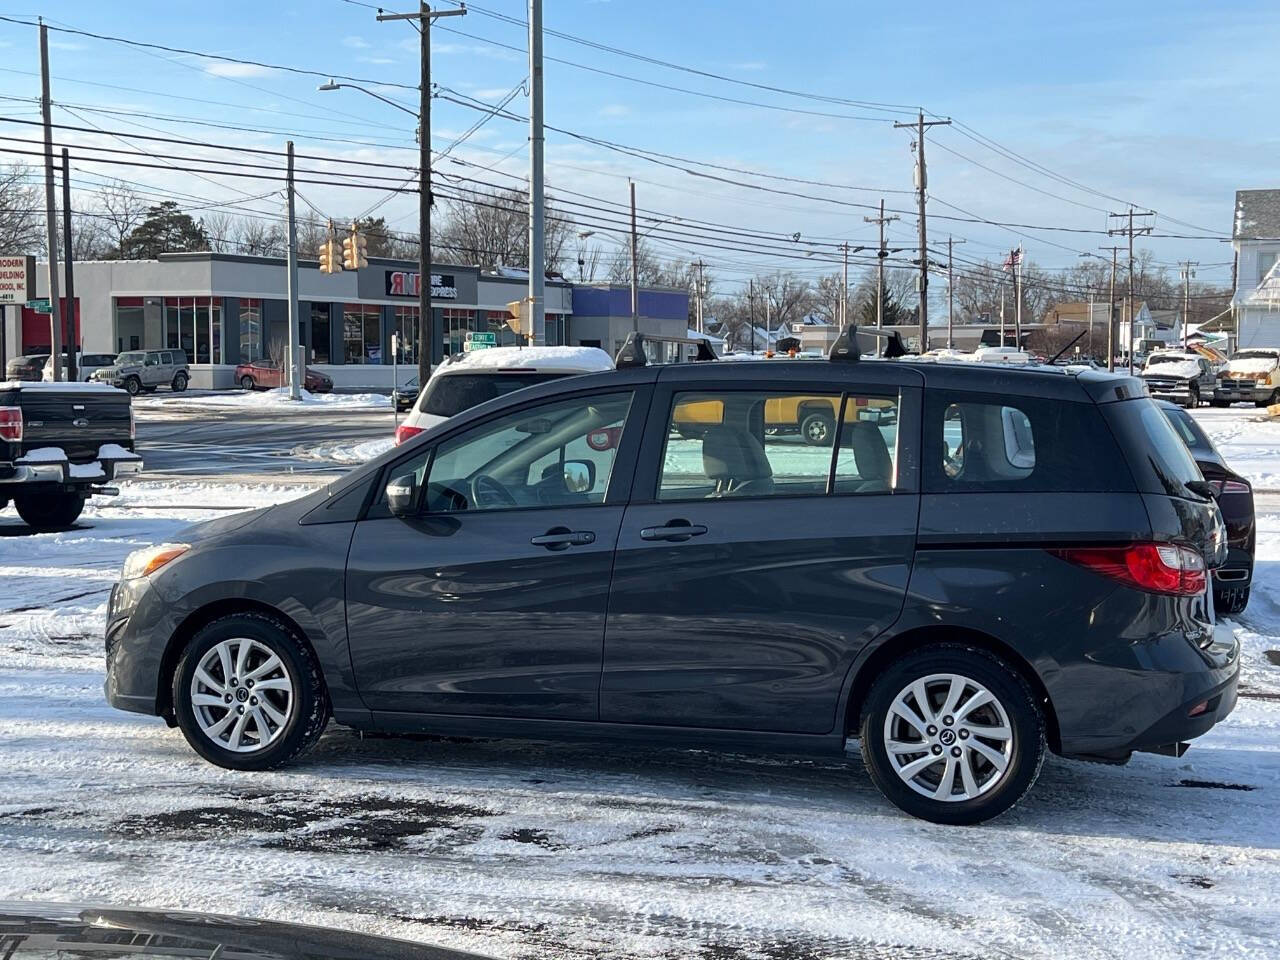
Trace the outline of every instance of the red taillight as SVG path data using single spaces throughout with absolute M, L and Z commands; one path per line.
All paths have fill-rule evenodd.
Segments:
M 16 442 L 21 442 L 23 438 L 23 415 L 21 407 L 0 407 L 0 440 Z
M 1251 487 L 1247 482 L 1228 480 L 1226 481 L 1212 481 L 1211 485 L 1218 495 L 1229 494 L 1246 494 L 1251 492 Z
M 1188 547 L 1171 544 L 1141 543 L 1120 547 L 1071 548 L 1053 551 L 1060 558 L 1141 590 L 1162 594 L 1192 596 L 1204 593 L 1207 582 L 1206 566 L 1201 555 Z
M 399 445 L 416 435 L 424 432 L 424 428 L 408 425 L 410 424 L 402 424 L 396 427 L 395 434 L 395 444 Z

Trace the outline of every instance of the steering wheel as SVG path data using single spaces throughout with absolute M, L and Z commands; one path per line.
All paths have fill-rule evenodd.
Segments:
M 471 481 L 472 502 L 479 508 L 496 507 L 517 507 L 517 502 L 510 492 L 498 481 L 490 475 L 478 474 Z

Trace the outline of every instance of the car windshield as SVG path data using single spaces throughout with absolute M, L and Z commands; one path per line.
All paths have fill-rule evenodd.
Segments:
M 421 401 L 421 412 L 435 416 L 450 417 L 486 401 L 499 397 L 528 386 L 561 378 L 565 374 L 525 371 L 466 374 L 462 373 L 456 374 L 440 373 L 429 381 Z
M 1264 360 L 1273 363 L 1280 362 L 1280 355 L 1274 352 L 1255 350 L 1244 350 L 1233 354 L 1230 359 L 1233 361 L 1238 360 Z
M 125 365 L 140 364 L 144 362 L 146 356 L 145 352 L 140 351 L 138 352 L 128 352 L 120 354 L 116 359 L 116 365 Z

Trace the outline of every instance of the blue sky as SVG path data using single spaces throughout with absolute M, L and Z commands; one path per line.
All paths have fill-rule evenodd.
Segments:
M 1226 234 L 1236 188 L 1280 186 L 1275 108 L 1280 68 L 1275 46 L 1280 5 L 1238 3 L 1228 13 L 1203 3 L 954 4 L 806 3 L 546 0 L 547 28 L 742 80 L 860 101 L 916 107 L 966 124 L 929 132 L 931 247 L 952 233 L 967 240 L 958 257 L 994 257 L 1021 241 L 1035 261 L 1057 268 L 1109 241 L 1103 235 L 1008 229 L 940 219 L 961 209 L 989 219 L 1097 230 L 1107 226 L 1105 213 L 1129 201 L 1159 210 L 1156 233 L 1200 233 L 1166 217 Z M 804 99 L 691 75 L 547 36 L 546 55 L 644 79 L 786 109 L 722 103 L 547 62 L 547 123 L 591 136 L 726 166 L 868 189 L 850 190 L 753 180 L 794 192 L 909 210 L 912 168 L 908 134 L 891 126 L 907 114 Z M 119 131 L 156 132 L 243 146 L 278 147 L 284 136 L 242 129 L 291 131 L 304 151 L 412 164 L 413 118 L 353 91 L 316 92 L 317 78 L 224 64 L 56 33 L 52 35 L 53 96 L 98 126 Z M 151 42 L 413 86 L 417 76 L 417 36 L 406 23 L 376 23 L 372 8 L 343 0 L 288 3 L 20 2 L 0 5 L 3 14 Z M 551 134 L 547 149 L 549 185 L 622 201 L 634 176 L 643 210 L 817 239 L 865 242 L 874 236 L 861 208 L 734 187 Z M 464 95 L 495 103 L 525 78 L 524 57 L 497 44 L 524 49 L 523 29 L 475 10 L 466 17 L 440 21 L 434 33 L 434 80 Z M 0 22 L 0 96 L 0 116 L 33 119 L 38 67 L 32 28 Z M 458 158 L 494 168 L 480 176 L 508 184 L 524 172 L 525 126 L 494 118 L 454 152 Z M 99 165 L 87 179 L 121 174 L 154 190 L 221 200 L 267 192 L 268 184 Z M 828 267 L 708 248 L 670 228 L 656 230 L 659 252 L 675 257 L 703 256 L 726 285 L 768 265 L 795 265 L 812 275 Z M 1207 265 L 1201 279 L 1229 278 L 1229 244 L 1159 238 L 1148 243 L 1162 262 L 1191 257 Z M 303 191 L 326 214 L 349 217 L 382 198 L 376 193 L 315 186 Z M 481 114 L 438 100 L 433 107 L 433 145 L 443 149 Z M 378 209 L 403 230 L 414 225 L 413 198 L 395 196 Z M 966 136 L 974 132 L 1110 199 L 1077 188 Z M 486 0 L 483 9 L 523 19 L 520 0 Z M 141 116 L 189 117 L 240 129 L 217 129 Z M 387 86 L 378 91 L 414 107 L 414 91 Z M 889 229 L 903 243 L 915 230 L 908 215 Z M 372 146 L 323 142 L 308 137 L 362 140 Z M 524 115 L 528 99 L 518 93 L 509 108 Z M 86 142 L 118 146 L 120 142 L 95 133 Z M 60 109 L 60 122 L 81 122 Z

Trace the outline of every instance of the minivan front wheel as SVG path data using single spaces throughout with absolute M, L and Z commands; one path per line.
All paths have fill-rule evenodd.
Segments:
M 1025 680 L 994 655 L 976 648 L 949 644 L 918 649 L 895 662 L 877 679 L 866 700 L 860 731 L 862 756 L 872 779 L 888 799 L 913 816 L 944 824 L 976 824 L 992 818 L 1012 807 L 1035 782 L 1046 750 L 1045 718 Z
M 262 770 L 282 766 L 312 746 L 323 732 L 330 715 L 330 706 L 319 665 L 307 644 L 280 621 L 259 612 L 246 612 L 219 617 L 201 629 L 183 653 L 173 677 L 172 695 L 176 720 L 192 749 L 216 765 L 237 770 Z

